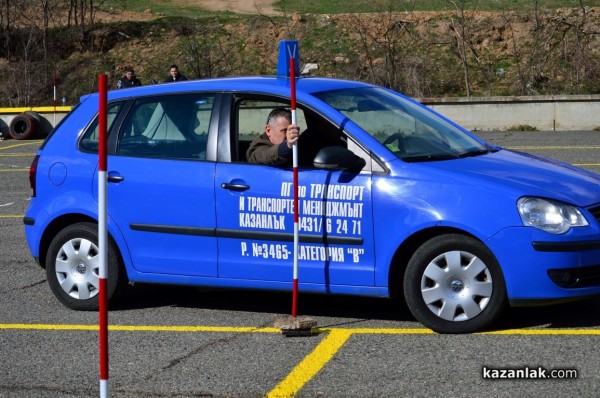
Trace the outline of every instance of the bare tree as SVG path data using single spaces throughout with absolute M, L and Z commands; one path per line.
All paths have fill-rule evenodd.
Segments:
M 6 82 L 5 93 L 9 106 L 32 106 L 32 96 L 42 89 L 44 80 L 43 73 L 39 71 L 34 61 L 38 55 L 39 45 L 42 39 L 39 31 L 32 29 L 23 31 L 19 38 L 19 59 L 10 63 L 5 73 L 8 78 Z
M 588 16 L 588 9 L 583 0 L 579 0 L 579 9 L 574 14 L 578 17 L 573 23 L 573 32 L 572 43 L 565 45 L 563 57 L 572 67 L 574 75 L 574 82 L 577 86 L 583 85 L 592 80 L 597 80 L 600 74 L 598 71 L 598 62 L 590 55 L 594 52 L 590 47 L 594 36 L 598 35 L 600 31 L 598 27 L 589 23 Z
M 192 71 L 191 75 L 200 78 L 209 78 L 227 75 L 231 73 L 233 67 L 231 57 L 228 51 L 223 47 L 222 42 L 225 32 L 220 24 L 207 21 L 202 21 L 198 23 L 194 22 L 190 23 L 189 28 L 192 33 L 186 36 L 183 46 L 183 52 L 187 54 L 186 61 L 188 69 Z
M 451 29 L 455 37 L 456 51 L 460 59 L 463 72 L 466 96 L 471 97 L 471 83 L 469 61 L 469 55 L 471 52 L 478 58 L 477 54 L 470 44 L 470 38 L 469 19 L 465 11 L 466 0 L 447 0 L 455 9 L 457 17 L 451 16 Z
M 517 82 L 516 87 L 520 87 L 520 92 L 521 94 L 525 93 L 527 84 L 527 79 L 523 70 L 522 61 L 522 57 L 521 50 L 517 41 L 510 14 L 505 11 L 502 12 L 502 17 L 507 27 L 510 32 L 511 41 L 510 46 L 512 50 L 512 58 L 516 66 L 517 72 Z
M 2 34 L 4 38 L 4 49 L 7 60 L 11 58 L 11 39 L 10 41 L 11 33 L 11 0 L 3 0 L 0 4 L 0 18 L 1 24 Z
M 424 43 L 414 30 L 413 21 L 405 18 L 400 13 L 392 11 L 392 7 L 385 10 L 380 8 L 373 1 L 367 1 L 371 8 L 379 11 L 370 16 L 366 15 L 355 14 L 348 17 L 350 26 L 357 37 L 360 48 L 358 62 L 361 68 L 356 72 L 361 80 L 365 80 L 416 96 L 422 96 L 430 90 L 427 76 L 429 68 L 426 60 L 415 53 L 415 49 L 420 48 Z M 376 19 L 377 23 L 373 23 Z
M 78 38 L 82 50 L 94 50 L 94 39 L 87 41 L 89 33 L 92 33 L 95 26 L 95 17 L 98 9 L 103 5 L 104 1 L 94 2 L 94 0 L 66 0 L 67 26 L 69 28 L 74 28 L 78 33 Z

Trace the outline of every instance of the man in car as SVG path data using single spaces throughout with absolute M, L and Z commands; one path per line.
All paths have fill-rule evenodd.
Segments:
M 246 157 L 250 163 L 256 163 L 274 166 L 284 166 L 291 165 L 292 161 L 292 147 L 297 141 L 299 137 L 299 129 L 297 125 L 292 124 L 291 111 L 285 108 L 275 108 L 269 113 L 266 124 L 264 133 L 252 141 L 246 153 Z

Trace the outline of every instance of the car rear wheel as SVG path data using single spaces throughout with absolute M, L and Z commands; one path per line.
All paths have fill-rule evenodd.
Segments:
M 478 331 L 487 327 L 498 318 L 506 304 L 506 292 L 504 280 L 500 267 L 494 256 L 484 244 L 473 238 L 456 234 L 437 236 L 423 244 L 413 255 L 408 264 L 404 280 L 404 293 L 408 307 L 417 320 L 438 333 L 468 333 Z
M 79 223 L 67 227 L 57 234 L 49 246 L 46 258 L 46 271 L 49 284 L 52 291 L 59 301 L 69 308 L 76 310 L 98 310 L 98 303 L 100 258 L 99 254 L 97 225 L 90 223 Z M 107 299 L 110 305 L 114 305 L 124 293 L 128 284 L 126 275 L 116 244 L 109 237 L 107 251 Z

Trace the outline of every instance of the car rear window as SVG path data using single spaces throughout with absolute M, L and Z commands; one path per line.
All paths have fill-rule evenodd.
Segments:
M 146 98 L 137 100 L 129 112 L 120 129 L 117 147 L 117 155 L 173 159 L 184 159 L 205 160 L 208 132 L 215 96 L 203 94 L 187 94 L 183 95 Z
M 99 128 L 99 119 L 97 114 L 95 119 L 85 132 L 82 137 L 80 144 L 80 149 L 85 152 L 98 153 Z M 116 102 L 108 105 L 107 110 L 107 129 L 109 132 L 124 102 Z

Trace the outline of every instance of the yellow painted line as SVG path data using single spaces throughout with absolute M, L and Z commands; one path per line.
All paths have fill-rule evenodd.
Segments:
M 269 398 L 284 397 L 294 397 L 300 389 L 318 373 L 323 367 L 339 350 L 345 343 L 353 333 L 351 330 L 341 329 L 332 329 L 328 334 L 311 353 L 307 356 L 272 390 L 265 396 Z
M 80 330 L 93 331 L 97 331 L 100 327 L 97 325 L 86 325 L 64 324 L 0 324 L 0 330 L 6 329 L 9 330 L 62 330 L 75 331 Z
M 29 171 L 29 168 L 16 168 L 12 169 L 0 169 L 0 172 L 25 172 Z
M 410 334 L 436 334 L 435 332 L 429 329 L 425 328 L 356 328 L 354 329 L 343 329 L 351 331 L 354 334 L 393 334 L 397 335 Z M 336 329 L 323 329 L 326 330 L 338 330 Z
M 484 335 L 600 335 L 600 329 L 510 329 L 506 330 L 494 331 L 478 333 Z
M 109 331 L 149 332 L 186 332 L 190 333 L 205 332 L 219 332 L 242 333 L 281 333 L 280 329 L 272 328 L 215 326 L 187 326 L 133 325 L 108 325 Z M 51 330 L 92 331 L 98 331 L 99 325 L 61 324 L 0 324 L 0 330 L 5 329 L 34 330 Z
M 109 331 L 129 331 L 134 332 L 138 331 L 157 332 L 217 332 L 240 333 L 281 333 L 280 329 L 272 328 L 244 327 L 213 326 L 137 326 L 115 325 L 109 325 Z
M 22 218 L 25 216 L 23 215 L 18 215 L 6 214 L 4 215 L 0 215 L 0 218 Z
M 132 325 L 109 325 L 109 329 L 114 331 L 167 332 L 218 332 L 241 333 L 281 333 L 280 329 L 272 327 L 246 327 L 224 326 L 194 326 Z M 321 334 L 341 333 L 356 334 L 375 334 L 404 335 L 408 334 L 419 335 L 437 334 L 428 328 L 315 328 L 315 332 Z M 538 329 L 512 329 L 474 333 L 478 335 L 600 335 L 600 329 L 574 329 L 565 329 L 536 328 Z M 51 330 L 98 330 L 98 324 L 52 324 L 0 323 L 0 329 Z M 15 215 L 11 217 L 23 217 Z
M 34 141 L 30 141 L 23 143 L 16 144 L 5 146 L 0 147 L 0 150 L 3 150 L 10 149 L 18 147 L 34 145 L 34 144 L 37 145 L 43 142 L 43 140 L 32 140 Z
M 436 333 L 431 330 L 424 328 L 355 328 L 351 329 L 333 328 L 316 328 L 316 333 L 327 333 L 322 341 L 276 386 L 265 396 L 269 398 L 292 397 L 322 369 L 342 347 L 353 334 L 420 335 L 431 335 Z M 217 326 L 191 326 L 129 325 L 108 325 L 109 331 L 136 332 L 170 332 L 189 333 L 206 332 L 237 333 L 280 333 L 280 329 L 269 327 L 239 327 Z M 477 333 L 479 335 L 537 336 L 544 335 L 572 335 L 600 335 L 600 329 L 511 329 L 505 330 Z M 18 324 L 0 324 L 0 330 L 36 330 L 59 331 L 99 331 L 99 325 L 65 324 Z
M 543 150 L 547 149 L 552 150 L 575 149 L 600 149 L 600 146 L 596 145 L 591 145 L 593 146 L 521 146 L 507 147 L 507 149 L 518 150 Z

